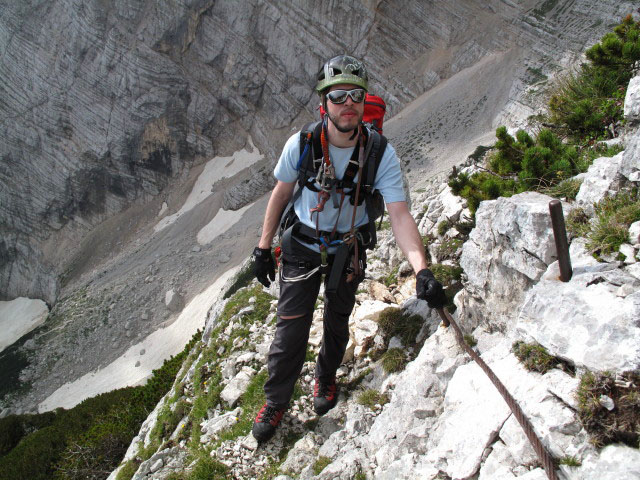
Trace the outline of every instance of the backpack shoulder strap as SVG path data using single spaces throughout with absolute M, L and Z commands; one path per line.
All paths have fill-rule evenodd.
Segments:
M 318 158 L 322 159 L 322 154 L 320 136 L 320 130 L 322 127 L 322 121 L 317 121 L 306 124 L 301 130 L 299 135 L 300 157 L 297 164 L 298 176 L 298 185 L 290 202 L 292 206 L 302 193 L 302 188 L 307 186 L 308 180 L 310 176 L 316 176 L 319 165 Z
M 373 189 L 377 172 L 388 143 L 386 138 L 373 129 L 370 130 L 371 140 L 371 145 L 368 157 L 364 167 L 365 171 L 363 173 L 363 179 L 365 183 L 366 190 L 370 193 Z
M 372 143 L 369 155 L 365 164 L 366 172 L 363 172 L 363 179 L 365 180 L 364 189 L 364 199 L 366 211 L 369 219 L 369 242 L 366 248 L 373 249 L 377 243 L 377 237 L 374 214 L 374 198 L 373 187 L 379 166 L 387 146 L 387 138 L 371 128 Z M 384 213 L 384 205 L 382 202 L 382 216 Z

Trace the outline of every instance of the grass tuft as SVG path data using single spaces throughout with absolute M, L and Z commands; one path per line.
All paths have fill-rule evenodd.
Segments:
M 385 393 L 381 393 L 374 389 L 368 389 L 361 391 L 357 398 L 357 403 L 358 403 L 371 409 L 373 411 L 376 405 L 385 405 L 390 401 L 389 396 Z
M 617 251 L 622 244 L 628 242 L 628 228 L 634 222 L 640 220 L 640 190 L 634 189 L 630 191 L 622 191 L 612 197 L 604 199 L 595 206 L 595 222 L 590 225 L 588 236 L 587 248 L 596 255 L 612 253 Z
M 528 344 L 522 341 L 517 341 L 512 345 L 512 350 L 515 355 L 523 364 L 527 370 L 538 372 L 543 374 L 555 367 L 558 361 L 555 357 L 551 356 L 543 346 L 536 344 Z
M 391 348 L 385 352 L 382 356 L 382 364 L 383 368 L 386 373 L 391 373 L 398 372 L 404 369 L 407 362 L 405 355 L 402 349 L 398 348 Z
M 465 334 L 464 337 L 463 336 L 465 342 L 468 346 L 473 348 L 474 347 L 477 345 L 477 341 L 473 335 L 469 334 Z
M 315 475 L 318 475 L 332 462 L 331 459 L 325 456 L 320 456 L 314 463 L 312 468 Z
M 578 467 L 582 465 L 578 458 L 574 456 L 566 456 L 562 458 L 557 462 L 561 465 L 564 465 L 572 467 Z
M 583 375 L 577 392 L 578 406 L 578 415 L 585 429 L 590 435 L 591 442 L 598 447 L 620 442 L 635 448 L 639 447 L 640 434 L 638 426 L 640 422 L 640 374 L 629 372 L 616 376 L 607 372 L 601 374 L 588 372 Z M 606 395 L 613 402 L 614 408 L 610 410 L 606 408 L 606 402 L 602 401 Z
M 392 307 L 388 307 L 380 313 L 377 321 L 386 344 L 393 336 L 398 336 L 401 340 L 404 346 L 409 346 L 415 344 L 417 336 L 421 329 L 424 322 L 421 316 L 408 314 L 403 309 Z

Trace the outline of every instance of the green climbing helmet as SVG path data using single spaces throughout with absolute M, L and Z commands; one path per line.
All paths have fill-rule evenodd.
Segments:
M 349 55 L 339 55 L 326 62 L 318 75 L 316 89 L 317 93 L 321 94 L 330 87 L 337 84 L 349 84 L 356 85 L 368 92 L 368 77 L 366 68 L 363 62 Z

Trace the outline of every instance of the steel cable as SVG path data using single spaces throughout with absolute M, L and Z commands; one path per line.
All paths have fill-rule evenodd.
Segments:
M 520 424 L 524 432 L 543 466 L 549 480 L 558 480 L 553 459 L 544 446 L 536 434 L 532 425 L 514 398 L 508 391 L 505 386 L 480 356 L 477 352 L 472 349 L 465 341 L 461 330 L 455 321 L 448 312 L 443 308 L 439 308 L 438 312 L 445 326 L 452 326 L 458 342 L 465 352 L 469 354 L 490 379 L 505 401 Z

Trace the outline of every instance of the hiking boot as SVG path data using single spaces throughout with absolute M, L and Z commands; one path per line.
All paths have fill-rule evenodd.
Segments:
M 313 392 L 314 400 L 314 410 L 319 415 L 323 415 L 336 405 L 337 401 L 337 386 L 336 386 L 335 377 L 328 382 L 322 382 L 319 378 L 315 378 L 314 393 Z
M 279 409 L 264 404 L 260 411 L 258 413 L 253 424 L 252 433 L 258 442 L 264 442 L 270 439 L 274 435 L 276 428 L 280 422 L 285 412 L 285 408 Z

